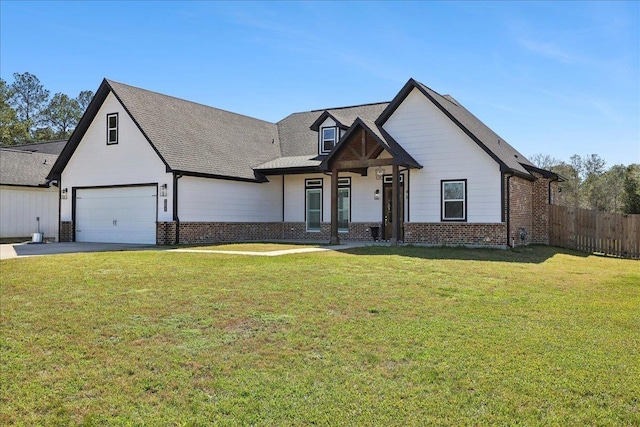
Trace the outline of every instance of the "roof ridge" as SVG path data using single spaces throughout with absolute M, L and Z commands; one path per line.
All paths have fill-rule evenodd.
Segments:
M 60 142 L 67 141 L 66 139 L 57 139 L 53 140 L 39 141 L 26 143 L 18 144 L 13 144 L 10 146 L 15 147 L 23 147 L 35 145 L 47 144 L 56 143 Z
M 375 102 L 355 105 L 338 107 L 329 108 L 325 108 L 312 110 L 298 112 L 298 113 L 302 113 L 319 112 L 333 110 L 339 110 L 353 108 L 368 106 L 379 105 L 383 104 L 387 104 L 391 101 L 382 101 L 380 102 Z
M 113 82 L 118 85 L 126 86 L 137 90 L 146 92 L 184 102 L 191 104 L 200 106 L 223 112 L 231 114 L 238 116 L 247 118 L 265 123 L 271 124 L 275 125 L 276 123 L 268 121 L 244 114 L 231 111 L 201 103 L 170 95 L 155 91 L 142 88 L 124 83 L 119 82 L 104 78 L 111 87 Z

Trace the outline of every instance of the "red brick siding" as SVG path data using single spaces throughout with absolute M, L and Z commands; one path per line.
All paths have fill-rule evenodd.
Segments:
M 506 229 L 506 224 L 498 223 L 446 223 L 405 223 L 404 228 L 404 238 L 405 243 L 419 243 L 439 245 L 504 246 L 507 244 Z
M 527 232 L 527 243 L 531 243 L 532 233 L 532 220 L 533 182 L 519 177 L 515 176 L 510 179 L 507 187 L 510 192 L 509 201 L 510 211 L 509 216 L 510 235 L 516 245 L 521 244 L 520 235 L 520 229 L 525 228 Z
M 61 221 L 60 224 L 59 237 L 59 241 L 62 242 L 72 242 L 73 240 L 73 223 L 70 221 Z

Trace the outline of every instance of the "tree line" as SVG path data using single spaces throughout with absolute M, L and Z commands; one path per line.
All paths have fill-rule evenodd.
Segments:
M 571 207 L 630 214 L 640 214 L 640 164 L 635 163 L 628 166 L 616 165 L 606 168 L 606 161 L 596 154 L 581 156 L 577 154 L 572 156 L 568 162 L 563 161 L 546 154 L 536 154 L 530 159 L 537 167 L 555 172 L 565 180 L 559 183 L 560 192 L 555 204 Z
M 56 93 L 52 96 L 35 75 L 27 72 L 13 74 L 13 82 L 9 83 L 0 77 L 0 145 L 11 145 L 58 139 L 67 139 L 76 126 L 93 97 L 93 92 L 89 90 L 81 91 L 75 99 L 63 93 Z

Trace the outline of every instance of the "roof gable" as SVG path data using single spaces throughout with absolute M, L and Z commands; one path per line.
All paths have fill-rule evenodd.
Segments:
M 447 95 L 443 96 L 413 79 L 409 80 L 378 118 L 376 124 L 382 127 L 415 88 L 430 101 L 447 117 L 454 123 L 472 140 L 479 146 L 493 159 L 498 163 L 503 172 L 510 172 L 529 179 L 535 178 L 523 165 L 531 165 L 528 159 L 516 150 L 481 121 L 467 110 L 451 96 Z
M 101 85 L 52 172 L 58 174 L 62 172 L 108 94 L 113 93 L 141 132 L 166 166 L 167 170 L 179 173 L 251 181 L 261 181 L 265 179 L 260 176 L 256 176 L 253 167 L 280 156 L 278 132 L 275 124 L 127 85 L 104 79 Z
M 370 160 L 378 157 L 383 151 L 387 151 L 391 155 L 393 164 L 403 165 L 409 167 L 421 168 L 422 166 L 417 162 L 385 131 L 374 123 L 358 117 L 349 129 L 342 137 L 334 149 L 322 162 L 320 166 L 322 170 L 327 170 L 331 169 L 331 165 L 336 159 L 359 160 Z M 361 135 L 362 141 L 359 147 L 353 148 L 352 143 L 357 135 Z M 346 152 L 350 149 L 351 153 Z

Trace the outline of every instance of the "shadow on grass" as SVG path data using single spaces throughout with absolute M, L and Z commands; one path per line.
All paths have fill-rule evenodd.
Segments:
M 429 247 L 408 245 L 396 247 L 380 246 L 370 246 L 350 248 L 342 250 L 339 252 L 355 255 L 367 255 L 371 256 L 382 255 L 392 255 L 425 259 L 480 261 L 508 262 L 519 263 L 542 263 L 558 254 L 565 254 L 580 257 L 587 257 L 591 254 L 554 247 L 537 245 L 533 245 L 506 250 L 457 247 Z

